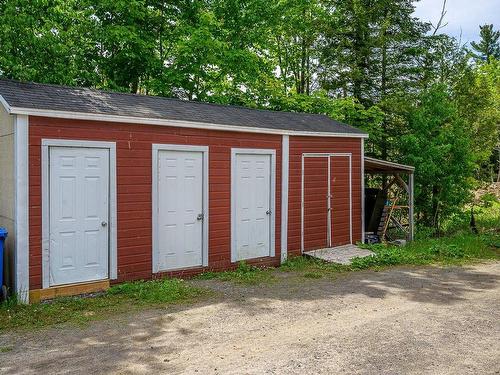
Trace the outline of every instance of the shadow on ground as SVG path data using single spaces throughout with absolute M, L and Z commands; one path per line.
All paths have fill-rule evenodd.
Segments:
M 190 319 L 197 314 L 206 314 L 212 306 L 218 306 L 234 317 L 241 316 L 257 317 L 280 309 L 285 304 L 299 308 L 301 304 L 311 306 L 326 300 L 341 311 L 347 307 L 343 301 L 354 296 L 359 299 L 384 299 L 395 295 L 404 302 L 431 305 L 452 305 L 465 300 L 471 295 L 496 288 L 500 281 L 499 266 L 486 267 L 489 273 L 476 267 L 424 268 L 394 268 L 379 272 L 365 271 L 340 275 L 336 278 L 308 279 L 297 273 L 276 272 L 277 281 L 261 286 L 246 287 L 218 281 L 192 281 L 192 283 L 215 290 L 218 294 L 214 298 L 194 304 L 178 305 L 121 316 L 105 321 L 91 323 L 89 327 L 80 328 L 61 326 L 34 332 L 10 333 L 0 336 L 0 347 L 12 347 L 11 351 L 0 352 L 0 373 L 12 374 L 23 373 L 96 373 L 114 372 L 127 373 L 167 371 L 172 374 L 184 371 L 179 365 L 169 364 L 169 356 L 177 352 L 179 342 L 170 342 L 167 337 L 172 336 L 177 341 L 185 337 L 191 339 L 210 323 L 210 315 L 197 319 Z M 125 362 L 134 365 L 123 368 Z

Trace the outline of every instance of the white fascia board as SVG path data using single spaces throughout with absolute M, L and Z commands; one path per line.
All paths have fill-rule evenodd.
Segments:
M 124 116 L 100 114 L 50 110 L 9 107 L 10 113 L 43 117 L 73 119 L 83 120 L 102 121 L 141 124 L 201 129 L 253 133 L 271 134 L 301 136 L 335 137 L 350 138 L 368 138 L 368 134 L 347 133 L 300 131 L 284 130 L 264 128 L 259 128 L 248 126 L 238 126 L 199 122 L 178 120 L 169 120 L 165 119 Z
M 2 95 L 0 95 L 0 102 L 8 114 L 11 114 L 11 108 L 7 101 L 4 99 Z

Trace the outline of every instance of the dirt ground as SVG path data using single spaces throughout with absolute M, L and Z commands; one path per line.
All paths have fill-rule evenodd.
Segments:
M 84 328 L 61 327 L 40 331 L 0 336 L 0 347 L 11 346 L 12 350 L 0 354 L 0 374 L 96 373 L 231 374 L 500 374 L 500 262 L 461 268 L 398 268 L 380 272 L 367 271 L 341 276 L 336 279 L 307 279 L 300 275 L 280 273 L 280 281 L 261 287 L 242 287 L 215 281 L 196 281 L 219 291 L 218 296 L 196 304 L 176 306 L 120 316 L 107 321 L 95 322 Z

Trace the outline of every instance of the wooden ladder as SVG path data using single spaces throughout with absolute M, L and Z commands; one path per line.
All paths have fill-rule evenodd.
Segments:
M 379 226 L 377 232 L 381 241 L 384 241 L 385 239 L 393 211 L 397 203 L 399 197 L 395 197 L 393 200 L 391 205 L 385 205 L 383 209 Z

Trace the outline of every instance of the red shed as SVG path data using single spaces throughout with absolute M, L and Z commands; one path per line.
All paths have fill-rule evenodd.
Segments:
M 332 247 L 362 241 L 363 143 L 368 134 L 322 115 L 270 111 L 78 88 L 0 80 L 0 163 L 1 169 L 0 224 L 10 231 L 7 247 L 12 281 L 18 294 L 26 301 L 98 290 L 116 282 L 159 277 L 166 275 L 185 276 L 209 270 L 233 269 L 241 260 L 260 265 L 277 266 L 290 255 L 299 255 L 305 250 Z

